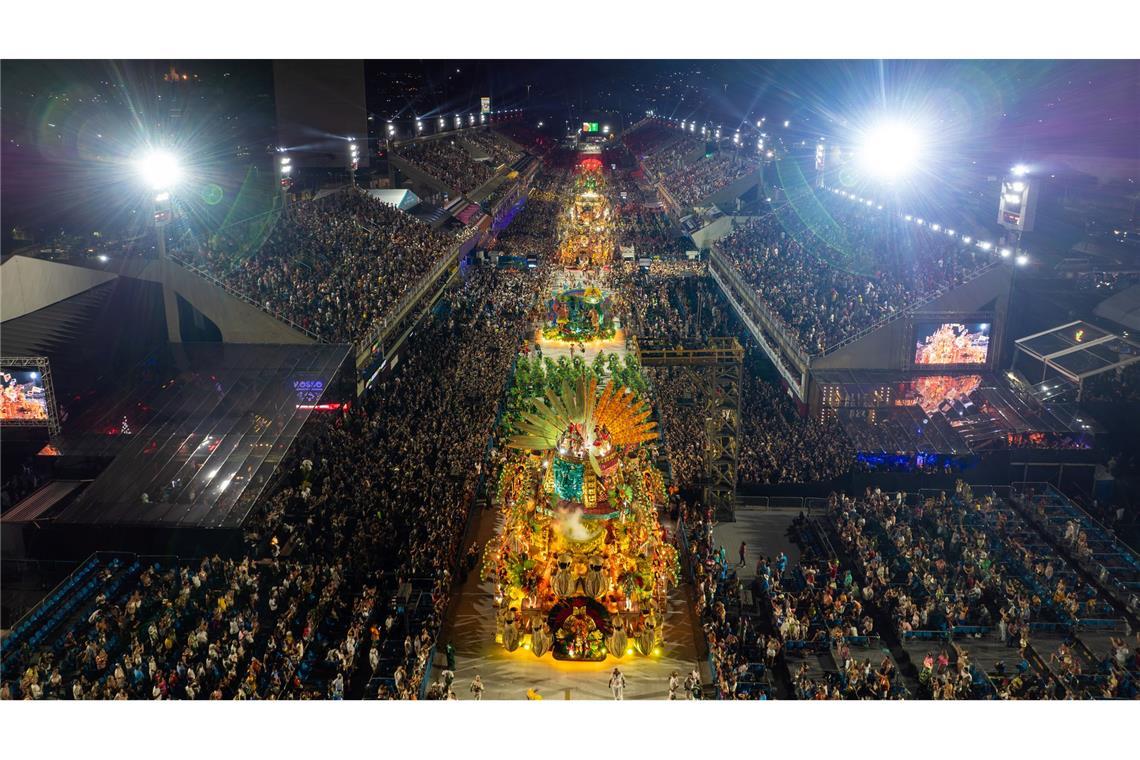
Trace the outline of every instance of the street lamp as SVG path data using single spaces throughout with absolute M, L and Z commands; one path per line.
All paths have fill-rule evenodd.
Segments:
M 172 221 L 173 209 L 170 192 L 182 178 L 182 171 L 178 158 L 168 151 L 153 148 L 136 160 L 135 166 L 142 180 L 153 193 L 153 216 L 155 224 L 159 259 L 166 260 L 165 226 Z

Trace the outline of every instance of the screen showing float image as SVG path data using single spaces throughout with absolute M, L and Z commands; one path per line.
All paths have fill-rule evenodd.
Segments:
M 935 322 L 933 323 L 918 323 L 915 327 L 915 346 L 914 361 L 915 365 L 933 366 L 956 365 L 984 365 L 988 359 L 992 326 L 989 322 Z
M 583 122 L 582 132 L 587 133 L 597 133 L 599 130 L 599 122 Z
M 0 367 L 0 424 L 10 422 L 32 423 L 39 422 L 48 423 L 48 409 L 46 392 L 41 375 L 38 371 L 24 367 Z

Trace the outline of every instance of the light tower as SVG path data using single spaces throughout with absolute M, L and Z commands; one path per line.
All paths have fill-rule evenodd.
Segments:
M 283 149 L 281 149 L 282 154 L 278 161 L 279 175 L 279 183 L 281 190 L 282 208 L 286 209 L 288 205 L 288 192 L 293 185 L 293 180 L 291 174 L 293 167 L 290 156 L 284 155 Z
M 823 140 L 825 139 L 821 137 L 815 148 L 815 159 L 816 181 L 816 186 L 821 189 L 825 187 L 826 150 Z
M 1016 233 L 1015 254 L 1021 259 L 1020 243 L 1022 232 L 1032 231 L 1034 222 L 1037 199 L 1037 187 L 1028 167 L 1021 163 L 1011 168 L 1010 173 L 1001 183 L 1001 194 L 999 199 L 998 222 L 1002 227 Z
M 352 187 L 356 188 L 357 185 L 356 174 L 359 164 L 359 149 L 354 137 L 348 138 L 349 148 L 349 167 Z
M 136 161 L 136 167 L 143 181 L 153 192 L 153 216 L 156 230 L 158 254 L 161 261 L 166 259 L 165 227 L 172 221 L 173 211 L 171 192 L 181 178 L 182 172 L 178 159 L 166 150 L 150 150 Z

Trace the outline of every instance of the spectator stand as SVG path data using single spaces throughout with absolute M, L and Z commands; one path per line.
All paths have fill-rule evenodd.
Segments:
M 1026 519 L 1051 539 L 1054 545 L 1068 554 L 1068 559 L 1076 564 L 1104 593 L 1132 616 L 1132 625 L 1137 626 L 1136 616 L 1140 613 L 1140 554 L 1050 484 L 1017 482 L 1011 488 L 1011 501 Z M 1089 620 L 1083 622 L 1084 627 L 1112 627 Z
M 1004 573 L 1005 582 L 999 591 L 998 602 L 1011 620 L 1025 620 L 1030 635 L 1022 636 L 1022 658 L 1019 667 L 1023 672 L 1027 665 L 1046 681 L 1076 697 L 1088 696 L 1106 679 L 1082 679 L 1077 676 L 1097 669 L 1097 660 L 1089 646 L 1102 651 L 1108 650 L 1113 639 L 1112 632 L 1126 628 L 1122 619 L 1112 617 L 1112 607 L 1065 562 L 1017 512 L 1001 500 L 977 509 L 968 507 L 959 496 L 952 500 L 963 526 L 975 526 L 983 533 L 996 567 Z M 984 658 L 990 654 L 990 664 L 1005 658 L 999 653 L 987 652 L 985 642 L 978 641 L 975 653 Z M 991 669 L 990 676 L 1008 684 L 1012 674 Z M 1131 681 L 1117 678 L 1113 690 Z M 1010 633 L 1005 644 L 1012 647 L 1014 634 Z

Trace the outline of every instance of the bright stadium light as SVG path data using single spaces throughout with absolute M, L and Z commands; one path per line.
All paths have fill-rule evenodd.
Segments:
M 1025 176 L 1029 171 L 1029 167 L 1023 164 L 1017 164 L 1011 168 L 1011 173 L 1016 176 Z
M 880 179 L 891 181 L 902 177 L 914 168 L 921 156 L 922 150 L 922 141 L 917 130 L 911 126 L 898 121 L 885 121 L 875 125 L 864 133 L 858 156 L 864 170 Z
M 162 150 L 150 150 L 136 161 L 136 167 L 142 179 L 152 188 L 156 190 L 170 189 L 176 185 L 181 178 L 182 174 L 178 159 L 168 151 Z

